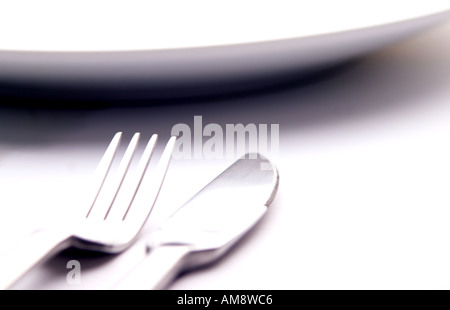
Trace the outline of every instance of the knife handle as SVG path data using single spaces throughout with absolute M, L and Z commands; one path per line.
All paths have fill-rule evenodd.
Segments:
M 160 290 L 166 288 L 175 278 L 181 270 L 184 264 L 184 260 L 190 252 L 190 247 L 184 246 L 166 245 L 152 248 L 145 258 L 128 273 L 113 289 L 122 290 Z

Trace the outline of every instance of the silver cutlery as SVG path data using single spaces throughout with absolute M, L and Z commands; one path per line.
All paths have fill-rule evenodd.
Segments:
M 210 263 L 219 258 L 248 232 L 265 214 L 277 191 L 279 177 L 276 168 L 269 160 L 258 154 L 247 154 L 232 165 L 194 196 L 156 229 L 150 232 L 148 240 L 142 244 L 142 250 L 147 252 L 144 259 L 136 266 L 113 288 L 118 289 L 164 289 L 181 272 Z
M 108 253 L 118 253 L 124 251 L 134 242 L 150 214 L 163 182 L 170 160 L 176 137 L 169 138 L 155 171 L 148 182 L 146 174 L 157 140 L 157 135 L 153 135 L 148 142 L 142 155 L 135 169 L 129 169 L 139 143 L 140 133 L 135 133 L 128 146 L 117 168 L 112 170 L 113 162 L 119 148 L 122 133 L 118 132 L 113 138 L 97 167 L 93 180 L 92 194 L 88 199 L 85 213 L 72 223 L 64 223 L 51 228 L 40 230 L 10 250 L 7 254 L 0 258 L 0 289 L 8 289 L 28 271 L 51 256 L 70 247 Z

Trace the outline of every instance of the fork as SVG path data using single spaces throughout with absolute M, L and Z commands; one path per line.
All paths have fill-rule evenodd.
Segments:
M 62 250 L 73 247 L 83 250 L 88 250 L 109 253 L 119 253 L 125 250 L 134 242 L 149 216 L 158 195 L 167 171 L 176 137 L 171 137 L 167 143 L 152 178 L 148 181 L 146 174 L 157 140 L 156 133 L 151 137 L 133 173 L 129 172 L 131 163 L 139 142 L 140 133 L 135 133 L 130 142 L 114 174 L 110 171 L 123 134 L 119 131 L 113 138 L 97 167 L 93 179 L 94 185 L 89 188 L 93 190 L 87 201 L 87 212 L 72 222 L 38 231 L 9 251 L 0 261 L 0 289 L 8 289 L 31 269 Z

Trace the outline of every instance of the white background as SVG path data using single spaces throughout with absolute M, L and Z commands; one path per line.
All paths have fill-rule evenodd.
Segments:
M 82 188 L 114 133 L 121 129 L 129 138 L 134 131 L 141 131 L 147 138 L 152 133 L 160 133 L 160 148 L 169 136 L 171 127 L 177 123 L 193 124 L 193 115 L 203 115 L 203 123 L 231 123 L 280 124 L 280 153 L 274 160 L 280 172 L 279 191 L 264 220 L 242 242 L 217 264 L 184 276 L 171 285 L 171 289 L 450 289 L 450 224 L 450 25 L 448 23 L 304 83 L 238 97 L 137 107 L 121 107 L 83 110 L 67 109 L 46 110 L 3 105 L 0 109 L 0 230 L 3 250 L 34 229 L 55 221 L 61 221 L 83 207 L 77 204 Z M 140 255 L 140 248 L 135 247 L 119 257 L 87 256 L 70 252 L 57 256 L 18 284 L 18 288 L 106 288 Z M 174 160 L 157 204 L 147 226 L 151 228 L 227 166 L 231 161 Z M 82 286 L 68 286 L 65 280 L 67 261 L 74 258 L 82 262 Z

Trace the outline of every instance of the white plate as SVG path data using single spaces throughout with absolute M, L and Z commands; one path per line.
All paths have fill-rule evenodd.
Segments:
M 47 0 L 33 1 L 16 0 L 3 2 L 0 9 L 0 93 L 10 95 L 33 96 L 70 96 L 76 98 L 123 98 L 174 97 L 240 90 L 279 82 L 293 76 L 297 77 L 373 51 L 441 21 L 449 16 L 450 3 L 446 0 L 424 1 L 360 1 L 352 0 L 330 1 L 213 1 L 201 0 L 179 1 L 59 1 Z

